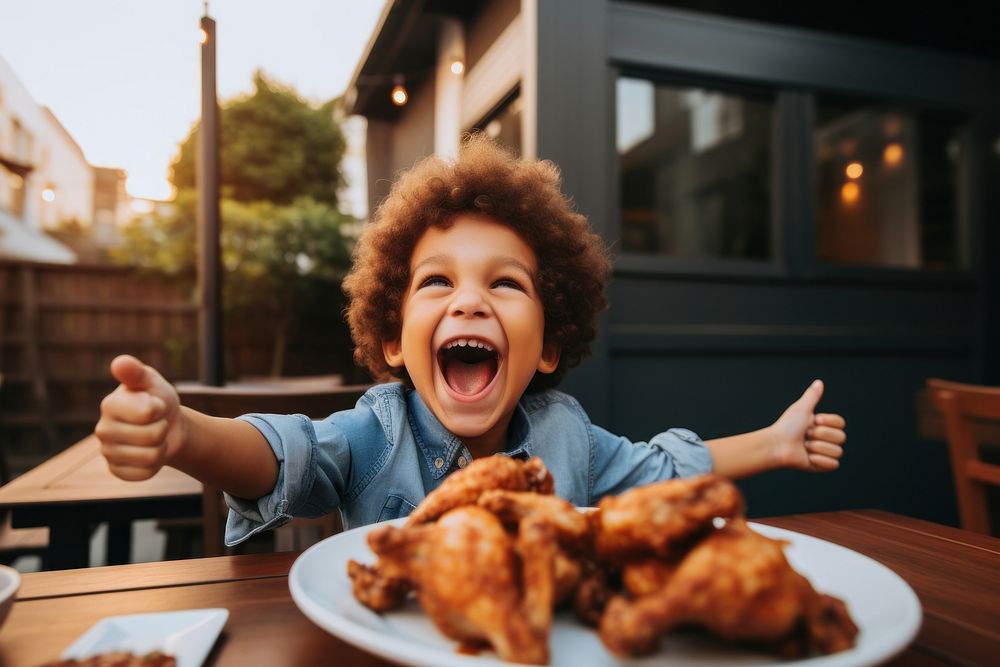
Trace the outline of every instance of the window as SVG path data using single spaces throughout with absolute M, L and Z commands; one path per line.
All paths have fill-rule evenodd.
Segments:
M 773 253 L 771 216 L 772 206 L 772 121 L 775 99 L 769 92 L 737 92 L 666 84 L 623 75 L 616 82 L 616 143 L 619 165 L 621 248 L 624 252 L 687 257 L 769 260 Z
M 521 155 L 522 143 L 522 109 L 523 103 L 517 89 L 503 100 L 500 105 L 480 122 L 471 128 L 471 131 L 481 131 L 501 145 L 511 150 L 517 155 Z
M 820 95 L 816 99 L 816 125 L 814 133 L 816 183 L 816 212 L 819 258 L 829 264 L 889 266 L 916 269 L 956 269 L 962 266 L 960 249 L 963 212 L 958 194 L 964 129 L 960 119 L 926 113 L 896 105 L 853 100 Z
M 13 158 L 23 164 L 30 164 L 32 152 L 32 135 L 21 125 L 20 121 L 15 118 L 11 121 L 12 133 L 12 144 L 11 149 Z

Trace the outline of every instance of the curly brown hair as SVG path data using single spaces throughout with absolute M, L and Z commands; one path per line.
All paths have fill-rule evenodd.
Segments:
M 379 380 L 398 378 L 410 385 L 405 369 L 390 368 L 383 356 L 382 341 L 400 337 L 403 299 L 409 284 L 409 261 L 413 249 L 428 226 L 448 227 L 458 213 L 481 214 L 509 226 L 533 249 L 538 261 L 537 286 L 543 302 L 546 342 L 554 342 L 562 350 L 559 365 L 553 374 L 536 373 L 526 391 L 537 391 L 557 385 L 568 369 L 582 361 L 595 337 L 596 314 L 606 306 L 605 287 L 612 268 L 604 241 L 592 230 L 586 218 L 574 211 L 570 200 L 560 190 L 560 172 L 552 162 L 520 160 L 482 135 L 472 135 L 464 140 L 458 159 L 452 162 L 436 157 L 426 158 L 400 177 L 361 235 L 355 249 L 353 267 L 343 284 L 350 302 L 345 312 L 355 345 L 354 360 Z

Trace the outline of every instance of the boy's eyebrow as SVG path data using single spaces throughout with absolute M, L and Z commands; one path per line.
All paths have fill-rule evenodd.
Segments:
M 495 255 L 490 258 L 491 263 L 515 267 L 532 277 L 535 273 L 526 265 L 513 257 L 505 255 Z M 428 264 L 443 265 L 451 264 L 454 260 L 451 256 L 447 255 L 439 254 L 425 258 L 413 267 L 412 273 L 416 273 L 420 268 Z
M 531 269 L 521 262 L 513 257 L 501 255 L 498 255 L 491 258 L 495 263 L 515 267 L 519 269 L 529 276 L 533 276 L 535 274 Z

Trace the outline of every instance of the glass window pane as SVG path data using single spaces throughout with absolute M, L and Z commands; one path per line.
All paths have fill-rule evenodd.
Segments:
M 768 259 L 772 256 L 771 219 L 771 181 L 773 96 L 754 96 L 700 88 L 669 85 L 623 75 L 616 82 L 616 140 L 620 178 L 621 249 L 627 252 L 693 257 Z
M 817 188 L 818 255 L 822 260 L 834 264 L 890 266 L 917 269 L 955 269 L 961 265 L 959 248 L 962 211 L 959 196 L 960 163 L 963 126 L 957 119 L 936 116 L 896 106 L 818 96 L 815 141 Z
M 522 141 L 521 123 L 523 104 L 519 92 L 515 92 L 495 111 L 482 121 L 474 126 L 471 130 L 483 132 L 493 140 L 511 150 L 517 155 L 521 155 Z

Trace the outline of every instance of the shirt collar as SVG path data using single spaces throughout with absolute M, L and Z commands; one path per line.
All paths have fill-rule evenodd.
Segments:
M 472 459 L 460 438 L 448 431 L 434 415 L 415 390 L 408 390 L 407 395 L 408 408 L 407 412 L 414 438 L 424 458 L 425 464 L 432 478 L 439 479 L 451 470 L 458 455 L 462 453 Z M 520 401 L 516 406 L 508 430 L 508 444 L 503 454 L 523 460 L 532 456 L 531 429 L 526 411 Z

